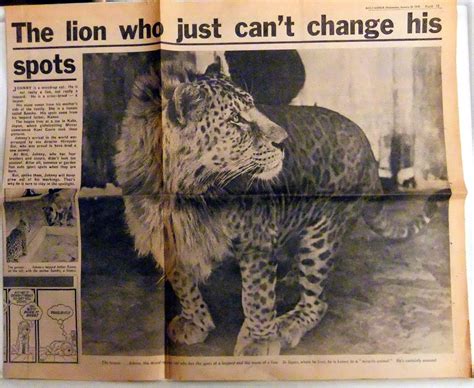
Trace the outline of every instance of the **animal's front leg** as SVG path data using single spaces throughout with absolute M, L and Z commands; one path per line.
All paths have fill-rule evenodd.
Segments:
M 234 351 L 234 355 L 238 356 L 259 355 L 275 355 L 279 354 L 280 348 L 280 343 L 277 337 L 277 329 L 275 321 L 276 313 L 275 308 L 275 287 L 277 263 L 271 256 L 270 251 L 254 248 L 243 252 L 239 264 L 240 264 L 242 281 L 242 303 L 245 319 L 240 331 Z
M 24 257 L 27 253 L 27 248 L 26 235 L 25 238 L 23 238 L 21 242 L 22 254 Z
M 326 280 L 329 272 L 333 266 L 334 259 L 333 258 L 339 244 L 339 236 L 342 233 L 324 220 L 312 227 L 307 228 L 301 242 L 298 257 L 298 269 L 300 292 L 300 300 L 292 310 L 277 318 L 279 334 L 281 341 L 283 347 L 296 347 L 305 333 L 313 328 L 321 321 L 325 314 L 328 306 L 321 298 Z
M 205 340 L 209 332 L 215 327 L 207 306 L 192 275 L 187 271 L 177 267 L 171 273 L 168 277 L 173 289 L 181 304 L 181 310 L 180 314 L 173 318 L 168 327 L 168 335 L 172 341 L 189 345 L 202 342 Z

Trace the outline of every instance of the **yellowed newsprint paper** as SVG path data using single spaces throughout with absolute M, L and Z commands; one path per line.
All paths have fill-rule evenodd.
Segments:
M 4 366 L 5 377 L 116 380 L 238 380 L 469 377 L 471 372 L 465 272 L 464 189 L 457 115 L 455 60 L 455 1 L 164 1 L 160 3 L 21 6 L 6 8 L 8 60 L 8 119 L 3 180 Z

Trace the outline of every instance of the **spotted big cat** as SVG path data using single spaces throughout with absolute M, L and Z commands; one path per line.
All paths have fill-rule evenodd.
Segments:
M 328 307 L 322 295 L 338 250 L 356 220 L 362 218 L 376 232 L 388 239 L 401 240 L 415 235 L 429 222 L 437 207 L 436 197 L 427 201 L 422 212 L 407 223 L 397 223 L 390 217 L 383 202 L 377 199 L 383 192 L 378 173 L 378 166 L 366 136 L 355 123 L 336 112 L 320 107 L 288 106 L 256 106 L 251 95 L 220 74 L 215 63 L 202 75 L 174 71 L 173 66 L 165 63 L 159 72 L 152 72 L 138 78 L 123 121 L 121 136 L 117 144 L 118 153 L 115 160 L 118 180 L 125 194 L 126 220 L 137 251 L 142 255 L 151 254 L 164 269 L 181 306 L 181 312 L 168 324 L 167 333 L 172 341 L 189 345 L 205 341 L 215 326 L 199 286 L 225 257 L 232 256 L 240 266 L 244 317 L 234 350 L 235 355 L 259 355 L 278 354 L 282 348 L 297 346 L 303 336 L 323 319 Z M 276 308 L 276 275 L 280 262 L 292 261 L 298 279 L 300 299 L 287 313 L 278 315 Z M 291 257 L 283 257 L 287 251 L 293 252 Z

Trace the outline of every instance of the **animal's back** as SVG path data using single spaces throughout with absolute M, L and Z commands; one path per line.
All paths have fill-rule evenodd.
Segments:
M 259 108 L 272 120 L 287 130 L 289 138 L 284 142 L 285 158 L 282 170 L 277 180 L 271 184 L 271 192 L 294 195 L 342 197 L 346 200 L 357 199 L 363 196 L 371 201 L 365 201 L 362 214 L 365 221 L 372 230 L 386 238 L 394 240 L 401 240 L 417 234 L 429 223 L 437 208 L 438 196 L 429 197 L 421 213 L 406 223 L 399 223 L 394 220 L 383 203 L 383 191 L 378 173 L 378 166 L 368 140 L 361 128 L 347 118 L 336 112 L 320 107 L 280 106 L 260 106 Z
M 261 111 L 273 121 L 283 127 L 288 133 L 288 138 L 284 141 L 283 146 L 285 153 L 283 168 L 277 179 L 272 184 L 272 192 L 285 194 L 304 195 L 378 194 L 382 191 L 377 170 L 377 164 L 369 143 L 361 128 L 350 120 L 338 113 L 321 107 L 297 106 L 257 106 Z
M 26 254 L 26 225 L 24 226 L 20 221 L 20 225 L 13 229 L 9 236 L 7 238 L 7 262 L 17 262 L 20 257 Z

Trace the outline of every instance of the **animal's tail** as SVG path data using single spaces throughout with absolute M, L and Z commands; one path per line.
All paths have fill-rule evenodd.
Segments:
M 404 240 L 412 237 L 420 232 L 431 220 L 435 214 L 439 206 L 440 201 L 449 199 L 452 190 L 446 189 L 437 192 L 428 197 L 424 205 L 422 212 L 409 221 L 403 224 L 396 221 L 387 209 L 383 201 L 377 199 L 369 201 L 363 215 L 365 221 L 370 228 L 375 232 L 385 238 L 393 240 Z

